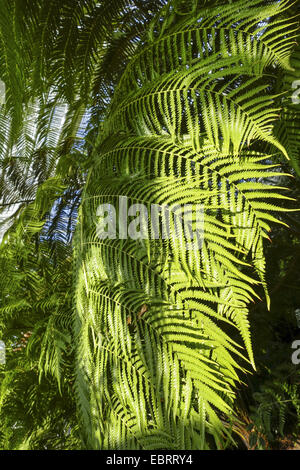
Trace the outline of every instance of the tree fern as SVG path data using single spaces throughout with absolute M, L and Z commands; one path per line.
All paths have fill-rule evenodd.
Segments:
M 9 243 L 2 247 L 0 254 L 1 275 L 0 280 L 0 335 L 6 346 L 6 364 L 0 366 L 0 449 L 70 449 L 80 447 L 80 442 L 77 423 L 76 405 L 73 398 L 72 387 L 74 380 L 73 366 L 72 321 L 72 292 L 70 288 L 71 278 L 71 249 L 58 242 L 52 245 L 44 241 L 37 250 L 36 240 L 29 241 L 28 235 L 22 242 L 11 234 Z
M 77 345 L 77 392 L 82 411 L 87 446 L 92 448 L 201 449 L 214 445 L 221 447 L 226 431 L 221 418 L 232 419 L 235 387 L 239 379 L 238 372 L 245 369 L 247 361 L 254 365 L 248 318 L 248 304 L 256 296 L 255 285 L 262 285 L 266 292 L 263 241 L 276 218 L 269 212 L 281 210 L 276 200 L 286 198 L 279 188 L 268 185 L 266 179 L 280 174 L 273 161 L 275 155 L 263 152 L 266 142 L 287 157 L 287 152 L 271 132 L 278 113 L 268 89 L 267 69 L 272 66 L 289 68 L 288 60 L 297 26 L 283 16 L 289 2 L 273 2 L 265 6 L 259 1 L 241 1 L 211 9 L 196 7 L 177 21 L 181 2 L 172 2 L 153 25 L 146 41 L 128 65 L 121 78 L 105 121 L 100 127 L 94 157 L 82 199 L 75 243 L 76 263 L 76 301 L 75 330 Z M 173 206 L 189 202 L 204 204 L 204 232 L 202 250 L 187 251 L 187 238 L 165 240 L 99 239 L 96 230 L 98 205 L 107 203 L 117 206 L 119 196 L 126 196 L 130 202 Z M 244 345 L 242 349 L 234 329 L 240 334 Z

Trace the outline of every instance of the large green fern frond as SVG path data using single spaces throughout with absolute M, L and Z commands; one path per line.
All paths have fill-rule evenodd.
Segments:
M 245 369 L 248 360 L 254 366 L 248 316 L 248 304 L 256 297 L 255 286 L 262 285 L 266 291 L 263 241 L 276 218 L 270 213 L 282 210 L 276 201 L 287 199 L 280 188 L 270 185 L 268 178 L 281 175 L 271 155 L 262 150 L 267 142 L 287 157 L 287 152 L 271 132 L 278 113 L 268 89 L 267 67 L 289 67 L 288 59 L 294 40 L 296 25 L 282 15 L 289 5 L 286 1 L 269 3 L 240 1 L 211 9 L 195 7 L 178 22 L 179 2 L 171 2 L 151 28 L 148 39 L 129 64 L 120 81 L 105 122 L 100 125 L 93 166 L 89 173 L 81 205 L 75 245 L 76 261 L 76 303 L 75 332 L 78 343 L 77 360 L 77 392 L 82 411 L 87 446 L 92 448 L 201 449 L 214 445 L 221 446 L 226 432 L 223 422 L 232 418 L 235 387 L 239 379 L 238 372 Z M 205 209 L 201 249 L 190 249 L 188 236 L 152 239 L 150 223 L 147 237 L 140 236 L 137 240 L 118 236 L 124 227 L 117 224 L 116 237 L 99 239 L 97 209 L 103 203 L 119 212 L 118 206 L 121 196 L 131 203 L 144 204 L 150 214 L 152 205 L 172 207 L 198 203 Z M 190 216 L 190 226 L 195 228 L 195 214 Z M 241 347 L 239 334 L 249 358 Z

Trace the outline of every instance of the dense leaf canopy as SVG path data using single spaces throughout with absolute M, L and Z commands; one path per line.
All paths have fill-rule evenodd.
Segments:
M 300 80 L 299 20 L 297 5 L 287 0 L 274 1 L 248 0 L 131 0 L 36 0 L 0 0 L 0 79 L 5 83 L 5 101 L 0 110 L 0 207 L 4 237 L 0 249 L 0 338 L 6 343 L 6 364 L 0 366 L 0 449 L 207 449 L 238 445 L 266 447 L 284 433 L 289 415 L 288 434 L 296 438 L 300 421 L 299 374 L 290 358 L 290 344 L 296 337 L 294 312 L 299 306 L 297 260 L 299 256 L 299 222 L 298 209 L 300 165 L 300 103 L 295 99 L 295 82 Z M 99 238 L 97 209 L 104 203 L 117 207 L 121 196 L 130 204 L 144 204 L 150 214 L 152 206 L 177 207 L 201 205 L 203 212 L 202 245 L 191 250 L 186 232 L 174 237 Z M 195 212 L 189 214 L 190 227 L 196 228 Z

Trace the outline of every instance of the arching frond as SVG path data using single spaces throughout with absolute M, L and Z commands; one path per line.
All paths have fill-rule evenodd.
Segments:
M 77 391 L 82 410 L 87 446 L 92 448 L 201 449 L 211 445 L 209 434 L 220 448 L 226 431 L 221 418 L 232 419 L 235 385 L 248 360 L 254 366 L 248 318 L 248 304 L 256 297 L 255 286 L 261 284 L 266 292 L 263 241 L 276 218 L 271 213 L 282 210 L 279 202 L 289 198 L 267 181 L 269 177 L 280 175 L 271 155 L 261 150 L 267 142 L 287 157 L 287 152 L 271 132 L 278 113 L 268 89 L 267 67 L 289 67 L 288 59 L 294 40 L 296 26 L 282 16 L 289 2 L 263 3 L 243 1 L 212 9 L 196 7 L 178 23 L 177 2 L 169 4 L 150 30 L 149 39 L 137 52 L 121 78 L 105 122 L 100 126 L 93 166 L 89 172 L 80 210 L 76 239 L 76 308 L 75 332 L 79 347 L 77 354 Z M 118 220 L 120 196 L 129 203 L 144 204 L 149 215 L 153 204 L 170 208 L 187 204 L 203 205 L 204 217 L 201 248 L 191 248 L 186 233 L 178 238 L 175 226 L 170 238 L 153 238 L 150 223 L 147 236 L 119 236 L 124 227 Z M 97 210 L 103 203 L 116 209 L 116 233 L 111 237 L 99 236 Z M 191 228 L 196 226 L 196 214 L 190 214 Z M 242 337 L 243 351 L 238 336 Z

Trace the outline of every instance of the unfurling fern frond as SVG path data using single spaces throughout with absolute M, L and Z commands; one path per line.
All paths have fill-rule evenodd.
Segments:
M 236 2 L 209 9 L 196 6 L 178 22 L 172 19 L 178 15 L 179 2 L 170 2 L 163 21 L 154 22 L 147 41 L 136 53 L 121 78 L 105 122 L 101 124 L 92 168 L 89 173 L 81 204 L 75 244 L 76 262 L 76 304 L 75 331 L 77 344 L 77 393 L 81 409 L 87 448 L 115 449 L 201 449 L 223 445 L 227 429 L 223 422 L 232 419 L 236 384 L 242 371 L 250 364 L 254 365 L 248 317 L 248 304 L 258 296 L 254 286 L 262 285 L 267 295 L 263 242 L 276 218 L 272 213 L 283 209 L 277 203 L 290 198 L 283 196 L 281 187 L 268 184 L 268 177 L 278 178 L 281 173 L 273 162 L 275 151 L 287 156 L 285 149 L 271 132 L 278 113 L 268 89 L 268 78 L 264 74 L 269 67 L 289 67 L 288 59 L 294 40 L 296 25 L 282 16 L 289 4 L 285 1 L 268 4 L 257 0 Z M 115 237 L 99 238 L 97 210 L 102 203 L 119 215 L 118 203 L 125 196 L 129 204 L 144 204 L 150 214 L 152 205 L 171 207 L 198 204 L 205 208 L 201 247 L 191 249 L 186 234 L 178 238 L 175 227 L 171 238 L 153 238 L 149 223 L 148 236 L 118 237 L 124 227 L 117 223 Z M 190 227 L 196 227 L 195 214 L 190 214 Z M 266 143 L 274 149 L 274 154 L 264 152 Z

